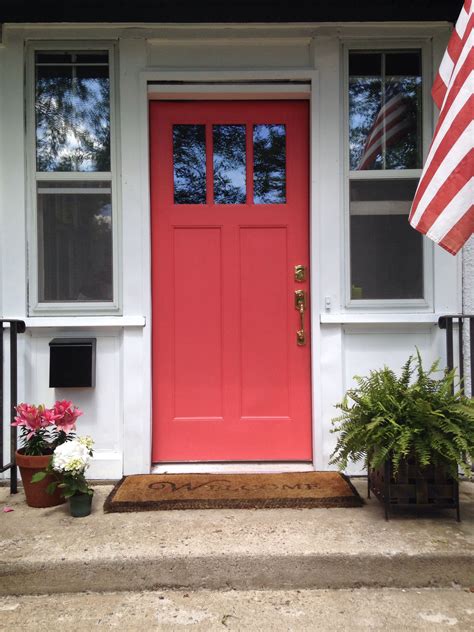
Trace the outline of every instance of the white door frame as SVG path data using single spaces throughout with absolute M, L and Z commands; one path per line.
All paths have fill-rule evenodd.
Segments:
M 142 154 L 141 184 L 143 207 L 148 216 L 147 229 L 149 239 L 143 240 L 148 246 L 145 259 L 151 262 L 151 211 L 149 193 L 149 138 L 148 105 L 150 98 L 181 98 L 185 99 L 206 98 L 243 98 L 247 99 L 258 98 L 310 98 L 310 192 L 309 227 L 310 261 L 311 351 L 312 433 L 313 462 L 309 464 L 288 463 L 242 464 L 188 464 L 159 465 L 153 471 L 181 472 L 198 471 L 250 472 L 255 471 L 285 471 L 321 468 L 323 461 L 323 435 L 321 423 L 321 389 L 319 352 L 320 346 L 320 313 L 318 279 L 320 245 L 319 214 L 319 197 L 317 187 L 320 159 L 318 147 L 319 130 L 318 101 L 319 90 L 318 81 L 318 71 L 310 69 L 294 70 L 251 71 L 233 70 L 206 71 L 158 70 L 149 69 L 140 73 L 140 93 L 142 100 L 140 129 Z M 151 276 L 150 272 L 147 311 L 147 322 L 151 323 Z M 148 338 L 146 343 L 151 367 L 151 331 L 148 326 Z M 307 83 L 298 86 L 287 81 L 299 81 Z M 149 392 L 151 397 L 152 389 L 150 369 Z M 174 86 L 168 82 L 183 82 Z M 270 83 L 281 80 L 281 84 Z M 151 442 L 148 450 L 151 455 Z

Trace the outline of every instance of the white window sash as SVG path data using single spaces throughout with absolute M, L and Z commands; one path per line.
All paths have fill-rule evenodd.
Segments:
M 101 41 L 77 41 L 70 40 L 53 42 L 31 42 L 27 45 L 26 56 L 26 96 L 27 198 L 28 213 L 27 222 L 28 250 L 28 315 L 78 315 L 91 316 L 105 314 L 121 315 L 121 257 L 119 236 L 121 231 L 120 199 L 116 174 L 119 151 L 117 129 L 118 96 L 116 86 L 116 64 L 117 51 L 114 43 Z M 56 50 L 83 51 L 107 51 L 109 55 L 110 99 L 110 150 L 111 172 L 36 172 L 35 82 L 35 52 L 40 51 L 51 52 Z M 38 183 L 53 182 L 69 181 L 74 182 L 84 182 L 103 181 L 110 182 L 110 188 L 104 188 L 99 191 L 105 194 L 111 193 L 112 207 L 112 267 L 113 301 L 61 301 L 39 302 L 39 282 L 40 264 L 38 246 L 38 215 L 37 207 Z M 69 190 L 51 187 L 51 191 L 42 188 L 42 193 L 68 193 L 74 189 Z M 83 188 L 80 193 L 99 192 L 92 188 Z

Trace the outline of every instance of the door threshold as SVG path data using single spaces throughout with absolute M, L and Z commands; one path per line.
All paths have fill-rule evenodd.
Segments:
M 223 463 L 224 462 L 192 463 L 166 463 L 152 464 L 151 473 L 156 474 L 183 474 L 202 473 L 206 474 L 215 473 L 235 474 L 256 473 L 278 473 L 315 471 L 313 463 L 309 462 L 269 462 L 265 463 L 245 462 Z

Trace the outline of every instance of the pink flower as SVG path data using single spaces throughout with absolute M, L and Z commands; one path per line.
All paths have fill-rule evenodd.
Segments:
M 46 410 L 43 405 L 37 406 L 26 404 L 20 404 L 16 407 L 17 415 L 12 425 L 15 426 L 23 426 L 30 431 L 27 436 L 29 440 L 35 433 L 41 429 L 50 425 L 54 422 L 49 415 L 45 415 Z
M 54 425 L 58 419 L 59 415 L 55 413 L 55 409 L 49 409 L 43 408 L 41 415 L 42 418 L 45 423 L 45 425 Z
M 52 410 L 55 416 L 55 425 L 59 431 L 63 431 L 67 434 L 76 429 L 76 419 L 84 413 L 73 405 L 71 401 L 63 400 L 56 402 Z

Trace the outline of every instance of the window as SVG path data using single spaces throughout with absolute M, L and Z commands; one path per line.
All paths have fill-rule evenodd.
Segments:
M 349 51 L 348 94 L 349 215 L 350 277 L 350 301 L 408 301 L 424 299 L 423 237 L 408 225 L 408 216 L 422 166 L 422 87 L 421 50 L 360 51 Z
M 78 309 L 113 308 L 116 297 L 114 273 L 114 235 L 115 231 L 111 141 L 111 105 L 110 50 L 37 50 L 34 54 L 34 171 L 36 210 L 36 256 L 37 268 L 36 301 L 39 309 L 68 303 Z
M 284 124 L 216 124 L 211 126 L 212 140 L 212 160 L 207 165 L 206 136 L 206 124 L 175 124 L 172 129 L 173 141 L 173 183 L 175 204 L 203 204 L 210 203 L 210 192 L 207 188 L 207 171 L 211 169 L 213 203 L 219 205 L 248 204 L 286 204 L 286 128 Z M 253 154 L 253 178 L 250 174 L 250 180 L 253 184 L 253 196 L 247 191 L 249 184 L 247 180 L 247 145 L 251 143 L 251 154 Z

